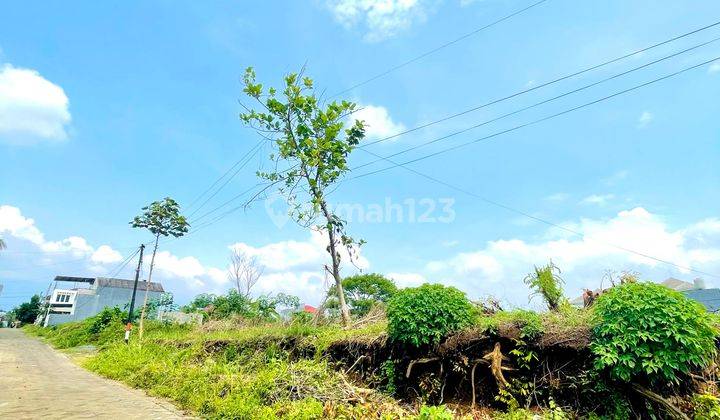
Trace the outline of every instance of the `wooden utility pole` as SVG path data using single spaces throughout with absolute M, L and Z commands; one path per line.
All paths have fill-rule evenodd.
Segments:
M 145 246 L 144 244 L 141 244 L 140 247 L 139 259 L 137 267 L 134 281 L 134 285 L 132 295 L 130 302 L 129 310 L 127 319 L 127 323 L 130 324 L 132 323 L 132 314 L 133 314 L 136 295 L 139 278 L 143 257 L 143 254 Z

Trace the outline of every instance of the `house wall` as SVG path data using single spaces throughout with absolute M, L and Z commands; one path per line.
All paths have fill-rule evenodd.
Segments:
M 57 325 L 69 322 L 82 320 L 95 315 L 107 307 L 111 308 L 116 306 L 122 309 L 129 303 L 132 295 L 132 289 L 103 287 L 94 294 L 78 294 L 75 299 L 74 310 L 73 314 L 49 314 L 47 325 Z M 137 290 L 135 301 L 135 308 L 139 308 L 143 305 L 145 290 Z M 163 294 L 160 292 L 150 291 L 148 294 L 148 301 L 158 298 Z

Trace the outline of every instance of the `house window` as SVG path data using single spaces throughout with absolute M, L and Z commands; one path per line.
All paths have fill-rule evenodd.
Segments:
M 69 302 L 70 300 L 70 294 L 64 293 L 58 293 L 56 297 L 56 302 L 63 303 Z

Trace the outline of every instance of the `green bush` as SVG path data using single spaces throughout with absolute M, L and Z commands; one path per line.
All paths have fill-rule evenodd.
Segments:
M 715 353 L 715 331 L 710 317 L 701 305 L 677 292 L 660 285 L 651 283 L 628 283 L 613 288 L 601 295 L 596 302 L 594 336 L 591 348 L 596 357 L 595 366 L 599 369 L 609 369 L 612 377 L 628 382 L 639 377 L 645 377 L 653 381 L 659 380 L 677 382 L 677 373 L 705 366 Z
M 435 406 L 429 406 L 423 405 L 420 409 L 417 418 L 419 420 L 452 420 L 454 416 L 453 412 L 448 409 L 445 405 Z
M 117 307 L 109 308 L 111 307 L 106 307 L 99 313 L 88 320 L 90 324 L 87 331 L 91 334 L 98 334 L 104 330 L 109 325 L 114 322 L 119 322 L 122 324 L 123 319 L 127 318 L 127 314 Z
M 464 293 L 455 288 L 434 284 L 425 284 L 419 287 L 403 289 L 396 293 L 389 303 L 387 311 L 388 322 L 388 334 L 391 339 L 417 346 L 437 344 L 450 333 L 457 331 L 471 324 L 473 320 L 473 308 Z

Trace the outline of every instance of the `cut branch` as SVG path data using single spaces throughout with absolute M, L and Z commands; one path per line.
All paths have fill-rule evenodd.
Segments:
M 665 408 L 669 415 L 673 418 L 685 420 L 690 420 L 690 418 L 677 407 L 665 398 L 654 392 L 638 384 L 634 383 L 630 385 L 634 391 L 643 396 L 659 404 Z
M 406 370 L 406 378 L 409 378 L 413 367 L 416 364 L 421 364 L 428 363 L 440 360 L 437 356 L 432 358 L 424 358 L 411 361 L 408 366 Z

